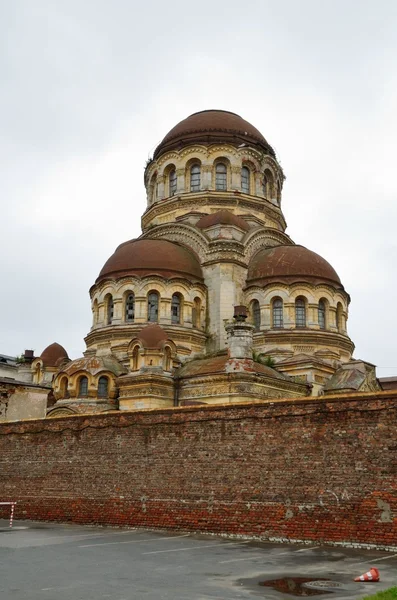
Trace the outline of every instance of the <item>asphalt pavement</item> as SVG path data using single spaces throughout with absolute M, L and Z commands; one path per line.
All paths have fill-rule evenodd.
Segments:
M 261 542 L 179 532 L 91 527 L 15 521 L 11 530 L 6 521 L 0 521 L 0 600 L 161 600 L 228 600 L 265 598 L 272 600 L 311 596 L 315 599 L 354 600 L 397 584 L 397 554 L 380 551 L 309 545 L 293 545 Z M 378 583 L 353 583 L 354 578 L 373 566 L 379 569 L 382 580 Z

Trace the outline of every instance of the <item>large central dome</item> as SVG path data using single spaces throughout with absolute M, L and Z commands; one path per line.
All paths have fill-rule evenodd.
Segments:
M 171 129 L 158 146 L 154 153 L 155 160 L 162 154 L 169 150 L 181 148 L 195 143 L 207 145 L 217 143 L 226 143 L 238 146 L 244 143 L 251 146 L 258 147 L 267 154 L 275 155 L 274 151 L 263 136 L 255 127 L 238 115 L 228 111 L 211 109 L 195 113 L 186 118 Z

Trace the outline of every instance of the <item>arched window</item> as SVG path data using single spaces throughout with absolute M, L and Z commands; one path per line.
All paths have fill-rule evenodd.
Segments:
M 171 322 L 175 324 L 179 324 L 181 320 L 181 296 L 178 294 L 173 294 L 171 302 Z
M 267 198 L 268 190 L 268 180 L 266 175 L 264 173 L 263 178 L 262 184 L 263 194 L 266 199 Z
M 35 370 L 34 383 L 38 384 L 41 383 L 42 371 L 42 365 L 39 361 L 36 365 Z
M 164 352 L 164 367 L 163 367 L 165 371 L 171 371 L 172 364 L 171 355 L 171 350 L 169 346 L 166 346 Z
M 149 187 L 149 195 L 148 193 L 149 199 L 149 204 L 153 204 L 157 199 L 157 183 L 156 178 L 157 174 L 154 174 L 151 179 Z
M 253 324 L 255 328 L 255 332 L 260 330 L 261 322 L 261 315 L 259 302 L 258 300 L 254 300 L 251 305 L 252 319 Z
M 135 298 L 133 293 L 129 293 L 126 298 L 125 311 L 125 321 L 129 322 L 133 322 L 134 320 L 135 306 Z
M 277 183 L 277 199 L 279 205 L 281 201 L 281 185 L 279 180 Z
M 318 321 L 320 329 L 325 329 L 326 327 L 326 306 L 324 300 L 320 300 L 318 306 Z
M 272 199 L 274 196 L 274 178 L 272 172 L 268 169 L 266 169 L 264 173 L 264 186 L 267 188 L 263 191 L 265 192 L 265 197 L 268 199 Z
M 339 333 L 342 333 L 343 327 L 343 320 L 342 316 L 343 310 L 342 304 L 340 302 L 337 304 L 336 317 L 336 323 L 337 329 Z
M 98 303 L 96 298 L 92 306 L 93 320 L 93 326 L 95 327 L 98 323 Z
M 88 394 L 88 379 L 86 376 L 82 376 L 79 381 L 79 396 L 87 396 Z
M 66 399 L 70 397 L 68 390 L 68 379 L 67 377 L 63 377 L 60 383 L 60 390 L 61 398 L 62 398 Z
M 99 379 L 98 384 L 98 397 L 107 398 L 108 396 L 108 378 L 102 375 Z
M 157 322 L 158 320 L 159 297 L 159 296 L 157 292 L 150 292 L 148 296 L 148 321 L 151 322 Z
M 200 191 L 201 177 L 201 168 L 199 164 L 195 164 L 191 167 L 190 172 L 190 190 L 191 192 L 195 192 Z
M 283 301 L 279 298 L 277 298 L 273 300 L 273 311 L 272 320 L 273 328 L 283 328 Z
M 201 302 L 200 298 L 196 297 L 194 300 L 192 311 L 192 323 L 193 327 L 198 328 L 200 328 L 201 322 Z
M 138 370 L 139 364 L 139 351 L 140 349 L 138 345 L 137 345 L 133 348 L 132 357 L 132 370 L 134 371 Z
M 113 298 L 110 294 L 107 299 L 107 324 L 109 325 L 112 323 L 114 311 L 114 305 Z
M 298 297 L 295 302 L 295 323 L 297 328 L 302 328 L 306 327 L 306 306 L 305 299 L 301 297 Z
M 216 184 L 215 186 L 217 191 L 225 191 L 227 188 L 227 168 L 225 164 L 223 163 L 217 163 L 216 166 Z
M 241 189 L 243 193 L 249 194 L 250 192 L 250 170 L 246 167 L 244 166 L 241 171 Z
M 169 174 L 169 196 L 172 196 L 176 194 L 177 186 L 177 179 L 176 170 L 172 169 Z

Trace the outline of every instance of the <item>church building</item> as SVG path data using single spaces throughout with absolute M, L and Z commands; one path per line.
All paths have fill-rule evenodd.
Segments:
M 282 206 L 284 174 L 271 145 L 255 127 L 236 114 L 221 110 L 206 110 L 187 117 L 166 134 L 146 166 L 144 178 L 148 206 L 142 217 L 142 236 L 122 242 L 100 270 L 90 290 L 92 313 L 91 329 L 85 339 L 87 349 L 81 358 L 71 361 L 61 345 L 53 344 L 31 363 L 33 383 L 52 385 L 52 401 L 47 413 L 48 417 L 80 413 L 240 402 L 262 402 L 267 400 L 361 391 L 381 390 L 372 364 L 351 358 L 355 346 L 346 331 L 350 298 L 334 268 L 321 256 L 288 237 Z

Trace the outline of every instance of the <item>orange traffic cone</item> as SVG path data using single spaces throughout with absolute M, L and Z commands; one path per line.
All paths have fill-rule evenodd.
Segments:
M 363 582 L 361 581 L 368 582 L 377 582 L 381 579 L 380 578 L 378 569 L 372 567 L 369 571 L 362 575 L 354 579 L 355 582 Z

